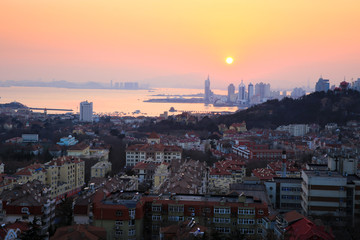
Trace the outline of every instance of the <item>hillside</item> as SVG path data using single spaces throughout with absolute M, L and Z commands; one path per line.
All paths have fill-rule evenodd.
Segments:
M 252 107 L 248 109 L 231 115 L 219 117 L 216 121 L 218 123 L 224 123 L 228 125 L 237 122 L 245 121 L 247 123 L 248 129 L 255 128 L 271 128 L 273 129 L 281 125 L 286 125 L 296 123 L 316 123 L 322 126 L 332 122 L 340 124 L 344 124 L 350 120 L 360 120 L 360 92 L 349 90 L 342 92 L 336 92 L 330 91 L 326 93 L 324 92 L 316 92 L 297 99 L 286 98 L 280 101 L 276 100 L 271 100 L 261 104 Z

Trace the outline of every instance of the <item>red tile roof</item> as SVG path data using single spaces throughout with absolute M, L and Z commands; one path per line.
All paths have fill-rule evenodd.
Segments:
M 286 228 L 286 235 L 289 236 L 288 240 L 301 240 L 316 239 L 331 240 L 335 239 L 334 235 L 332 234 L 331 229 L 329 232 L 325 231 L 325 227 L 323 226 L 318 226 L 306 218 L 304 218 L 294 223 Z
M 151 139 L 160 139 L 160 138 L 156 132 L 152 132 L 149 136 L 148 138 Z

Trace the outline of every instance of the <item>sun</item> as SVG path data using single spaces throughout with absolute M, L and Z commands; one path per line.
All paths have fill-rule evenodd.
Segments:
M 228 64 L 232 64 L 233 62 L 233 58 L 231 57 L 227 57 L 226 60 L 227 65 Z

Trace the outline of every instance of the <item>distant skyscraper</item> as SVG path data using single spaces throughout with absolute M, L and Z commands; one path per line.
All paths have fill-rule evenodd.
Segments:
M 204 101 L 205 103 L 209 103 L 210 101 L 211 90 L 210 89 L 210 84 L 209 75 L 208 77 L 205 81 L 205 92 Z
M 80 103 L 80 121 L 83 122 L 91 122 L 93 121 L 92 116 L 93 118 L 93 103 L 91 102 L 85 101 Z
M 270 84 L 266 84 L 261 82 L 255 85 L 255 95 L 260 97 L 260 100 L 264 100 L 262 99 L 266 98 L 270 97 Z
M 246 88 L 243 82 L 243 80 L 242 80 L 240 85 L 239 86 L 239 94 L 238 98 L 239 96 L 239 101 L 243 101 L 242 102 L 246 100 Z
M 292 92 L 291 93 L 291 97 L 294 98 L 298 98 L 304 96 L 306 94 L 305 90 L 304 90 L 301 88 L 294 88 Z
M 235 97 L 233 97 L 235 94 L 235 86 L 232 84 L 231 83 L 228 87 L 228 102 L 233 102 L 233 98 Z
M 315 89 L 316 92 L 320 92 L 322 91 L 327 92 L 329 90 L 330 86 L 329 80 L 327 79 L 323 79 L 321 76 L 316 84 Z
M 353 83 L 353 89 L 359 91 L 360 91 L 360 78 L 359 78 L 354 82 Z
M 251 82 L 248 86 L 248 101 L 250 104 L 252 97 L 253 99 L 254 93 L 254 88 L 252 83 Z

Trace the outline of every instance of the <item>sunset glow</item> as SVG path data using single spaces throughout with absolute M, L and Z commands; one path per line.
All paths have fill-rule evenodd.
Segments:
M 226 60 L 227 65 L 228 64 L 232 64 L 233 62 L 233 58 L 231 57 L 227 57 Z
M 82 82 L 89 81 L 111 82 L 109 80 L 146 82 L 154 86 L 176 86 L 179 82 L 190 87 L 202 87 L 204 80 L 209 73 L 214 87 L 225 88 L 230 83 L 239 83 L 242 77 L 246 83 L 265 81 L 276 87 L 300 85 L 309 83 L 314 84 L 321 74 L 335 83 L 343 80 L 345 75 L 347 79 L 360 77 L 360 45 L 359 16 L 360 2 L 355 0 L 343 1 L 287 1 L 283 0 L 271 1 L 236 1 L 232 0 L 218 1 L 168 1 L 158 0 L 120 1 L 116 0 L 100 1 L 62 1 L 58 0 L 46 1 L 40 0 L 24 1 L 2 0 L 0 7 L 0 80 L 38 80 L 49 81 L 53 79 Z M 236 60 L 236 67 L 229 69 L 223 61 L 224 57 L 230 52 Z

